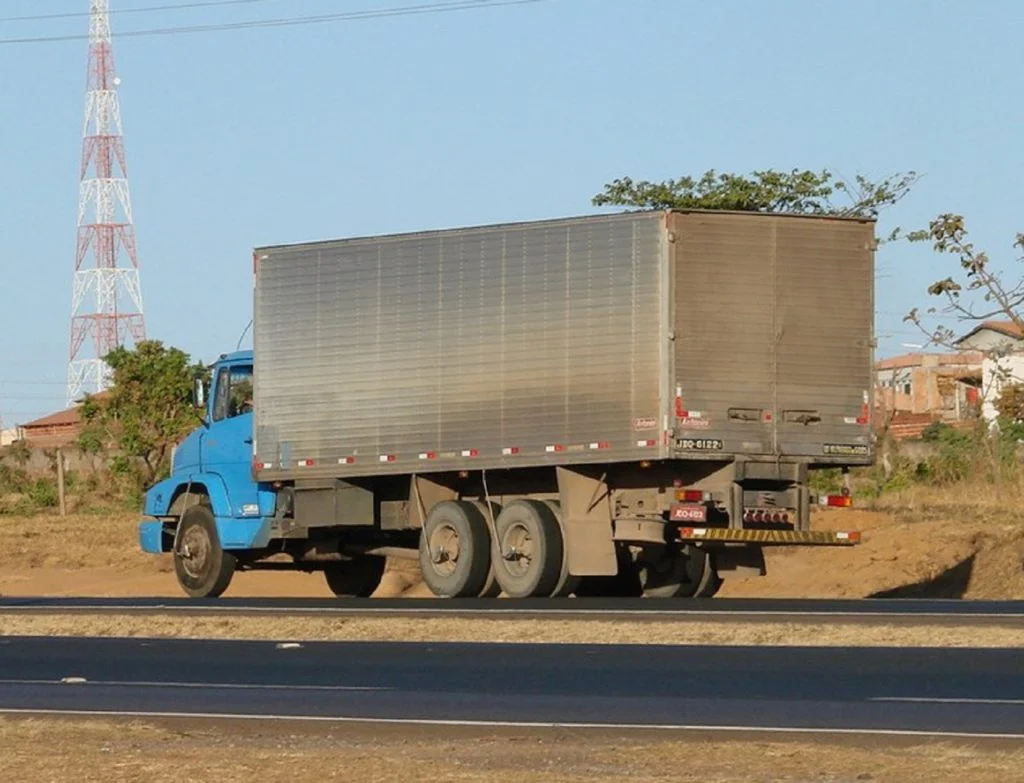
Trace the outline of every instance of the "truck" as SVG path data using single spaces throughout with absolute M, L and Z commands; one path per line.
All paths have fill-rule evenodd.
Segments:
M 169 477 L 148 489 L 137 534 L 144 552 L 172 555 L 177 582 L 189 597 L 219 597 L 238 571 L 269 569 L 321 572 L 336 596 L 372 596 L 392 558 L 416 559 L 430 592 L 441 598 L 594 596 L 711 597 L 729 576 L 766 573 L 764 550 L 772 546 L 855 546 L 859 532 L 811 529 L 812 508 L 852 506 L 848 472 L 875 460 L 871 429 L 875 223 L 871 218 L 695 210 L 641 210 L 256 247 L 253 252 L 252 349 L 224 353 L 194 390 L 205 420 L 175 447 Z M 826 469 L 836 484 L 829 495 L 811 492 L 812 476 Z

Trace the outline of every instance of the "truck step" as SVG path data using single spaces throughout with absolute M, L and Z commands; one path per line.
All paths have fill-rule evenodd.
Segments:
M 755 543 L 771 545 L 853 546 L 861 543 L 861 535 L 859 531 L 801 531 L 779 530 L 757 530 L 741 529 L 680 527 L 676 540 L 690 542 L 708 541 L 730 543 Z

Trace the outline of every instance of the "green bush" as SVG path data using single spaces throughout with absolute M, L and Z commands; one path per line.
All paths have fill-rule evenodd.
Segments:
M 37 508 L 51 508 L 56 507 L 59 503 L 59 494 L 57 485 L 53 480 L 46 478 L 39 478 L 30 485 L 26 494 L 28 500 Z
M 921 440 L 927 443 L 938 443 L 942 438 L 944 433 L 953 429 L 947 424 L 940 421 L 935 421 L 928 426 L 921 434 Z
M 843 478 L 841 468 L 829 468 L 811 471 L 809 479 L 809 484 L 812 494 L 823 495 L 837 494 L 841 491 L 843 484 Z
M 958 429 L 942 423 L 934 423 L 922 434 L 922 440 L 934 446 L 934 453 L 916 467 L 913 475 L 917 482 L 940 486 L 946 486 L 966 481 L 994 484 L 1017 480 L 1021 475 L 1020 443 L 1024 438 L 1024 424 L 1004 420 L 999 422 L 997 428 L 991 430 L 986 423 L 980 422 L 971 430 Z
M 30 483 L 26 472 L 23 468 L 11 466 L 6 463 L 0 462 L 0 494 L 18 494 L 24 492 Z
M 961 431 L 944 425 L 935 429 L 931 441 L 937 448 L 935 454 L 924 462 L 923 467 L 919 469 L 919 475 L 925 480 L 935 484 L 946 485 L 963 481 L 972 475 L 985 460 L 983 454 L 988 438 L 980 437 L 975 433 Z

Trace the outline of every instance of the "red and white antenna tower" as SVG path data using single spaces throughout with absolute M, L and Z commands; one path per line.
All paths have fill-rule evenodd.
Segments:
M 126 343 L 129 337 L 136 342 L 145 339 L 144 315 L 117 88 L 121 80 L 115 76 L 108 5 L 109 0 L 90 0 L 90 35 L 88 73 L 79 192 L 77 246 L 73 289 L 68 386 L 68 406 L 73 405 L 85 393 L 94 393 L 110 387 L 111 371 L 103 358 L 113 349 Z

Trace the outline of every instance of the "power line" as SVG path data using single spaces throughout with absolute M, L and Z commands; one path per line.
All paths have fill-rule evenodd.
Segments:
M 62 386 L 66 385 L 66 380 L 62 381 L 56 380 L 0 380 L 0 389 L 5 386 L 10 385 L 17 385 L 21 386 L 30 385 L 49 385 Z
M 548 0 L 456 0 L 452 2 L 437 2 L 408 6 L 301 17 L 291 17 L 201 25 L 143 29 L 116 33 L 116 38 L 176 35 L 189 33 L 227 31 L 233 30 L 310 25 L 315 24 L 443 13 L 457 11 L 534 4 Z M 89 35 L 76 34 L 70 35 L 0 39 L 0 45 L 49 43 L 88 40 Z
M 37 402 L 49 405 L 50 402 L 54 402 L 58 400 L 62 403 L 66 400 L 63 395 L 59 396 L 38 396 L 34 395 L 28 396 L 0 395 L 0 401 L 31 402 Z
M 110 10 L 108 13 L 112 15 L 119 14 L 143 13 L 217 6 L 239 5 L 264 2 L 268 0 L 197 0 L 196 2 L 169 4 L 157 6 L 127 8 Z M 62 19 L 89 17 L 91 12 L 85 11 L 83 12 L 68 12 L 6 17 L 0 17 L 0 22 L 15 22 Z

